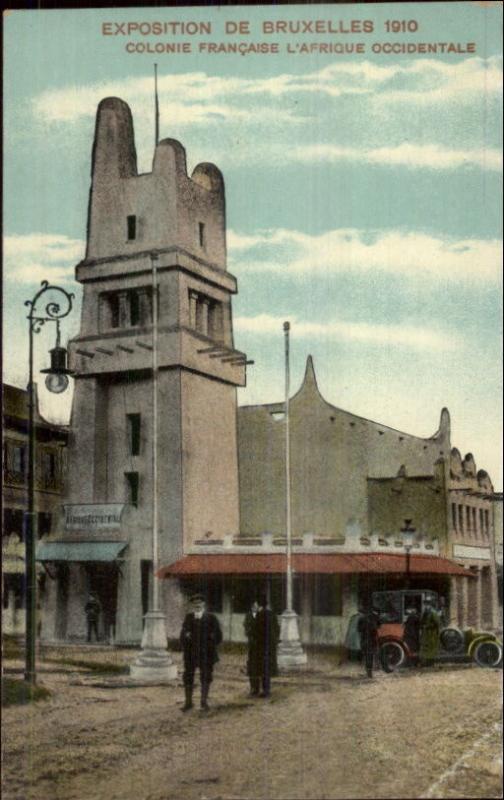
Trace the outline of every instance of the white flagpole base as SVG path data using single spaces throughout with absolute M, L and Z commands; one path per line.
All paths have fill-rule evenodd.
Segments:
M 166 648 L 167 644 L 165 622 L 165 615 L 160 611 L 151 611 L 146 614 L 141 646 L 142 651 L 130 667 L 130 678 L 147 683 L 174 681 L 177 677 L 177 666 L 173 662 L 170 654 Z
M 299 635 L 298 615 L 292 610 L 285 610 L 282 615 L 281 620 L 281 624 L 280 641 L 277 656 L 278 668 L 282 671 L 301 668 L 307 664 L 307 656 L 302 647 Z

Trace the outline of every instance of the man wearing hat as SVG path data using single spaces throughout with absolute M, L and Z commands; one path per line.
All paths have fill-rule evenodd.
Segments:
M 270 697 L 271 677 L 278 674 L 277 659 L 277 647 L 279 636 L 279 626 L 276 616 L 272 610 L 268 608 L 268 602 L 265 594 L 259 594 L 257 603 L 250 615 L 246 629 L 249 644 L 247 666 L 252 696 L 259 696 L 260 685 L 262 685 L 261 697 Z
M 197 668 L 200 672 L 201 694 L 201 710 L 208 711 L 208 698 L 210 685 L 212 681 L 214 663 L 218 662 L 218 654 L 217 649 L 222 640 L 222 633 L 216 616 L 206 611 L 204 597 L 200 594 L 193 594 L 190 598 L 191 610 L 185 617 L 181 630 L 180 639 L 184 660 L 184 667 L 183 680 L 185 691 L 185 703 L 182 710 L 187 711 L 193 707 L 192 699 L 194 683 L 194 674 Z

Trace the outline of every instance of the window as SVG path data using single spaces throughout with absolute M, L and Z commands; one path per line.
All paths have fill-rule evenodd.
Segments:
M 224 327 L 223 314 L 223 304 L 219 301 L 210 298 L 193 290 L 189 290 L 189 317 L 190 325 L 200 333 L 219 342 L 223 342 L 223 331 Z
M 472 514 L 472 528 L 475 535 L 477 532 L 477 511 L 475 507 L 471 508 Z
M 48 535 L 51 531 L 51 513 L 47 512 L 38 512 L 38 537 L 39 539 L 45 535 Z
M 3 526 L 2 535 L 8 537 L 13 533 L 19 536 L 21 542 L 23 539 L 23 510 L 20 509 L 4 508 L 3 513 Z
M 463 510 L 463 506 L 459 505 L 458 508 L 459 525 L 458 528 L 461 533 L 465 532 L 464 531 L 464 521 Z
M 484 519 L 484 514 L 483 509 L 479 508 L 479 529 L 481 534 L 483 534 L 485 530 Z
M 46 451 L 42 453 L 42 468 L 43 480 L 45 484 L 53 484 L 57 477 L 57 455 L 53 452 Z
M 467 531 L 471 531 L 471 509 L 468 507 L 465 508 L 466 514 L 466 527 Z
M 127 484 L 128 494 L 128 498 L 127 502 L 135 506 L 138 506 L 139 488 L 139 472 L 126 472 L 125 476 Z
M 136 215 L 129 215 L 127 218 L 127 240 L 131 241 L 136 239 Z
M 140 454 L 140 447 L 141 419 L 141 415 L 137 413 L 127 415 L 128 441 L 129 455 L 136 456 Z
M 199 237 L 199 243 L 200 247 L 204 248 L 205 246 L 205 227 L 204 223 L 200 222 L 199 223 L 198 227 Z
M 25 454 L 25 445 L 14 445 L 12 449 L 12 464 L 13 472 L 23 475 L 25 474 L 26 461 Z
M 119 294 L 112 294 L 108 295 L 109 317 L 109 326 L 107 327 L 115 328 L 119 327 L 120 317 Z
M 135 291 L 129 291 L 128 294 L 129 325 L 134 326 L 139 325 L 140 321 L 140 300 L 139 293 Z
M 457 517 L 456 504 L 452 502 L 451 506 L 452 520 L 452 526 L 454 530 L 457 530 Z
M 489 516 L 489 510 L 485 508 L 484 513 L 485 523 L 484 528 L 486 533 L 488 534 L 490 529 Z
M 100 297 L 100 329 L 107 330 L 113 328 L 123 328 L 151 324 L 152 320 L 152 287 L 141 287 L 125 291 L 105 293 Z
M 209 306 L 208 317 L 208 336 L 213 339 L 220 342 L 223 340 L 223 312 L 222 303 L 216 301 L 212 301 Z
M 19 574 L 4 574 L 3 579 L 3 606 L 5 609 L 9 607 L 9 601 L 12 596 L 14 603 L 14 609 L 17 610 L 24 608 L 24 598 L 25 594 L 24 589 L 24 576 Z
M 231 595 L 232 593 L 232 613 L 244 614 L 249 611 L 253 602 L 257 598 L 257 594 L 261 587 L 255 579 L 237 578 L 232 581 Z
M 341 583 L 339 577 L 335 575 L 314 575 L 312 583 L 312 614 L 315 616 L 341 616 L 342 612 Z

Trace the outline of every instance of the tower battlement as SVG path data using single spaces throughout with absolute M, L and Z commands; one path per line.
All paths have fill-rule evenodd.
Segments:
M 121 98 L 109 97 L 100 102 L 97 112 L 93 151 L 85 265 L 137 255 L 147 251 L 162 251 L 170 248 L 178 249 L 221 270 L 226 270 L 225 209 L 224 179 L 218 168 L 210 163 L 199 163 L 188 177 L 185 148 L 177 140 L 168 138 L 162 140 L 156 145 L 151 173 L 138 174 L 132 113 L 128 105 Z

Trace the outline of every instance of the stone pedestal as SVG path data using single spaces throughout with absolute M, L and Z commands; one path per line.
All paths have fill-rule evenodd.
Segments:
M 280 641 L 278 649 L 278 666 L 281 671 L 303 668 L 307 662 L 307 656 L 302 647 L 299 635 L 299 625 L 298 616 L 294 610 L 287 610 L 282 613 L 281 622 Z
M 145 616 L 145 624 L 141 643 L 142 651 L 130 667 L 130 675 L 132 679 L 147 683 L 155 683 L 175 680 L 177 676 L 177 668 L 167 650 L 167 641 L 164 614 L 160 611 L 150 611 Z

